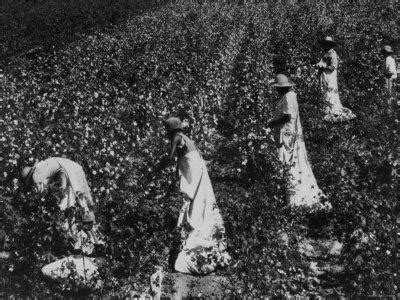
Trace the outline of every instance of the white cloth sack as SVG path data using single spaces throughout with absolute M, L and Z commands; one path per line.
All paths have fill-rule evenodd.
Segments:
M 98 269 L 94 262 L 92 258 L 86 257 L 79 257 L 69 256 L 56 261 L 47 265 L 42 268 L 42 273 L 47 276 L 53 279 L 62 279 L 73 278 L 82 282 L 87 283 L 95 279 L 98 275 Z

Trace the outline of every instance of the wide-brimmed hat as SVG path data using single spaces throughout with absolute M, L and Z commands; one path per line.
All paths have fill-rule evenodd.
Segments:
M 288 77 L 282 74 L 278 74 L 275 78 L 275 80 L 273 84 L 274 87 L 290 87 L 294 86 L 294 83 L 289 80 Z
M 82 223 L 94 223 L 95 221 L 95 217 L 94 213 L 90 211 L 90 212 L 85 213 L 83 217 L 82 218 Z
M 181 120 L 179 118 L 173 117 L 171 117 L 164 121 L 164 124 L 167 131 L 173 131 L 178 129 L 182 130 L 183 129 Z
M 336 43 L 333 39 L 332 37 L 328 36 L 327 36 L 323 39 L 318 41 L 321 46 L 325 46 L 325 45 L 330 47 L 334 47 L 336 44 Z
M 381 53 L 393 53 L 393 50 L 391 46 L 387 45 L 386 45 L 382 48 Z

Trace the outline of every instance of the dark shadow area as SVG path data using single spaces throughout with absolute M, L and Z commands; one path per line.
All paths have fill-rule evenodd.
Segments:
M 89 32 L 97 29 L 110 27 L 119 23 L 125 20 L 130 16 L 143 13 L 149 10 L 156 9 L 171 2 L 171 0 L 3 0 L 0 6 L 0 26 L 1 30 L 0 41 L 0 61 L 6 63 L 10 58 L 18 56 L 34 57 L 38 54 L 61 46 L 71 42 L 79 38 L 79 34 Z

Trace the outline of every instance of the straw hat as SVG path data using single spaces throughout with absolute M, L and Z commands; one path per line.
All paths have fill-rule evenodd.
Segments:
M 94 213 L 90 211 L 90 212 L 84 214 L 83 218 L 82 219 L 82 223 L 94 223 L 95 221 L 95 217 Z
M 319 39 L 319 43 L 321 46 L 325 46 L 325 45 L 330 47 L 334 47 L 336 44 L 336 43 L 333 39 L 332 37 L 328 36 L 327 35 L 324 39 L 320 40 Z
M 393 50 L 391 46 L 387 45 L 386 45 L 382 48 L 381 52 L 384 53 L 393 53 Z
M 181 120 L 179 118 L 173 117 L 169 117 L 164 123 L 165 126 L 167 131 L 173 131 L 179 129 L 183 129 Z
M 288 77 L 282 74 L 278 74 L 275 79 L 273 86 L 278 87 L 292 87 L 294 85 L 288 78 Z

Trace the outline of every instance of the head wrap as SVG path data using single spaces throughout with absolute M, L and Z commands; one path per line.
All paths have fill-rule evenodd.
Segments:
M 178 129 L 181 130 L 183 129 L 181 120 L 179 118 L 173 117 L 169 117 L 164 123 L 165 126 L 167 131 L 173 131 Z

